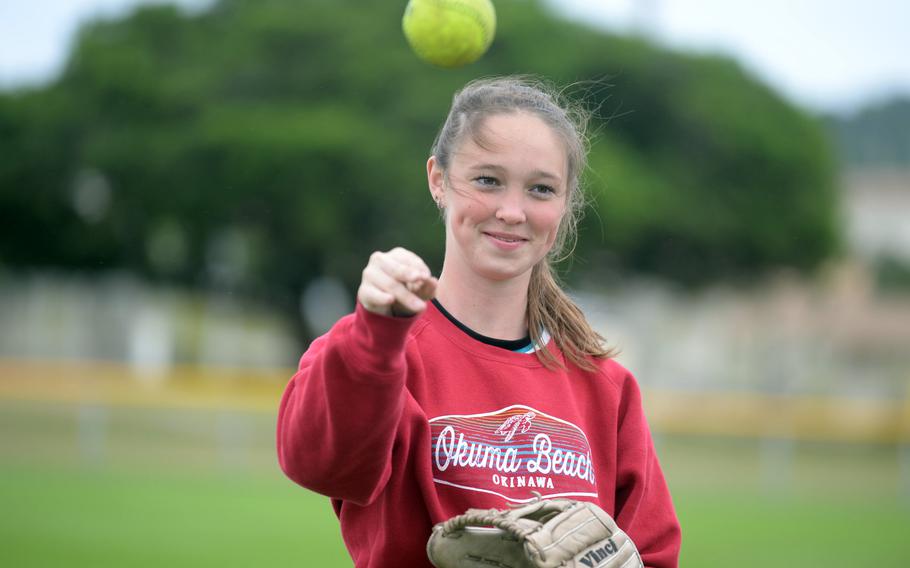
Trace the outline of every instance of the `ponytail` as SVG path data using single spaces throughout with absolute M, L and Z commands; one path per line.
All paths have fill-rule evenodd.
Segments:
M 549 261 L 546 258 L 533 267 L 528 291 L 527 323 L 532 342 L 539 347 L 535 354 L 545 367 L 552 369 L 564 367 L 543 344 L 543 333 L 547 333 L 570 362 L 582 369 L 592 372 L 597 368 L 587 357 L 604 358 L 614 356 L 617 351 L 605 348 L 603 337 L 591 328 L 579 307 L 566 295 L 559 285 Z

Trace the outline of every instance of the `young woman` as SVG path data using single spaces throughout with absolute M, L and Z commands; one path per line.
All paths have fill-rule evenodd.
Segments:
M 346 545 L 357 567 L 429 567 L 425 547 L 433 525 L 471 508 L 501 508 L 540 496 L 596 501 L 634 541 L 646 567 L 676 567 L 680 544 L 680 529 L 643 412 L 639 389 L 633 375 L 614 361 L 576 306 L 557 285 L 550 265 L 571 237 L 583 198 L 578 182 L 587 161 L 583 126 L 543 86 L 527 79 L 508 77 L 474 81 L 458 92 L 427 163 L 428 187 L 444 218 L 446 232 L 444 265 L 437 281 L 420 257 L 402 248 L 372 254 L 363 272 L 355 310 L 309 346 L 283 396 L 279 410 L 277 439 L 279 463 L 291 480 L 332 499 Z

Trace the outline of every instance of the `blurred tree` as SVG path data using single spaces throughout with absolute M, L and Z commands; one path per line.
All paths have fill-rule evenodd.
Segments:
M 489 53 L 475 65 L 450 71 L 428 67 L 411 54 L 399 29 L 404 2 L 268 0 L 221 0 L 205 13 L 190 16 L 171 6 L 144 6 L 122 20 L 93 22 L 82 29 L 62 77 L 44 89 L 0 95 L 0 263 L 9 266 L 60 266 L 87 269 L 127 268 L 154 278 L 251 294 L 295 311 L 303 286 L 321 273 L 338 277 L 353 287 L 370 251 L 402 245 L 417 251 L 438 271 L 442 253 L 442 226 L 426 192 L 423 163 L 454 91 L 474 76 L 533 72 L 563 85 L 593 111 L 594 144 L 588 178 L 594 209 L 582 228 L 577 272 L 597 274 L 605 267 L 643 270 L 695 284 L 719 277 L 751 276 L 777 264 L 810 269 L 837 246 L 831 159 L 819 126 L 726 58 L 683 55 L 556 18 L 539 1 L 499 0 L 499 33 Z

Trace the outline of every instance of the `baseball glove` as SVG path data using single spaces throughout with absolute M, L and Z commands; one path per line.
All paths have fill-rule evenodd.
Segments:
M 531 503 L 505 510 L 493 509 L 472 509 L 435 526 L 427 545 L 428 556 L 433 565 L 439 568 L 641 568 L 643 564 L 633 542 L 600 507 L 592 503 L 566 499 L 538 500 Z

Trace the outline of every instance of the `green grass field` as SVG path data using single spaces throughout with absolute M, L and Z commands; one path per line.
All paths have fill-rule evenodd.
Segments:
M 274 415 L 267 413 L 188 409 L 98 408 L 48 403 L 0 401 L 0 502 L 5 513 L 0 519 L 0 567 L 109 567 L 350 566 L 328 500 L 292 485 L 276 468 L 272 446 Z M 659 449 L 684 530 L 683 567 L 849 566 L 910 567 L 910 498 L 897 448 L 836 445 L 769 445 L 747 440 L 708 440 L 659 438 Z
M 257 476 L 187 475 L 106 470 L 86 471 L 5 468 L 0 474 L 0 497 L 7 513 L 0 522 L 0 565 L 13 567 L 90 566 L 172 567 L 185 566 L 348 566 L 331 508 L 323 498 L 295 488 L 276 478 Z

